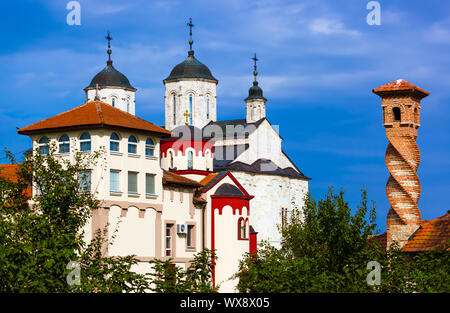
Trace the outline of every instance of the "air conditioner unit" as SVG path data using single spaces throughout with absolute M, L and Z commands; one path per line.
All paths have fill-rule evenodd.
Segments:
M 187 234 L 188 230 L 188 225 L 186 224 L 177 224 L 177 233 L 180 234 Z

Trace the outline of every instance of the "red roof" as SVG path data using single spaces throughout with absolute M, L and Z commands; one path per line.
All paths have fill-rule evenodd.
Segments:
M 168 184 L 173 183 L 171 184 L 185 185 L 193 187 L 200 187 L 201 185 L 196 181 L 182 176 L 165 170 L 163 170 L 163 184 Z
M 421 88 L 402 79 L 400 79 L 379 87 L 375 89 L 373 89 L 373 93 L 377 94 L 378 95 L 400 91 L 410 92 L 417 93 L 419 97 L 423 98 L 431 94 L 427 91 Z
M 19 168 L 19 164 L 0 164 L 0 177 L 1 177 L 11 182 L 17 183 L 18 179 L 17 172 Z M 25 191 L 25 195 L 30 198 L 31 198 L 32 194 L 32 191 L 31 186 L 28 186 Z
M 450 238 L 450 214 L 448 211 L 445 215 L 432 220 L 426 220 L 422 222 L 419 228 L 413 235 L 411 239 L 403 246 L 402 250 L 406 252 L 414 252 L 425 251 L 433 249 L 441 249 L 445 248 L 446 243 Z
M 165 137 L 170 136 L 171 132 L 163 128 L 146 121 L 131 114 L 127 113 L 108 104 L 100 101 L 92 101 L 79 106 L 67 111 L 43 120 L 18 130 L 18 133 L 26 135 L 54 130 L 76 128 L 115 127 L 131 129 L 149 132 L 157 133 Z

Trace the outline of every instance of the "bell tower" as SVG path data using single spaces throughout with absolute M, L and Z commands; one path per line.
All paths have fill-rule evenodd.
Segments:
M 187 58 L 181 63 L 175 66 L 168 77 L 163 80 L 165 87 L 165 129 L 172 130 L 179 126 L 185 125 L 185 114 L 188 114 L 188 124 L 200 128 L 202 128 L 211 121 L 216 121 L 216 88 L 218 81 L 211 73 L 208 67 L 197 60 L 194 55 L 192 35 L 192 29 L 194 26 L 191 18 L 188 24 L 190 31 L 190 35 L 189 44 L 190 48 Z
M 420 161 L 420 152 L 416 140 L 420 123 L 420 116 L 421 100 L 429 95 L 430 93 L 402 79 L 400 79 L 375 89 L 372 92 L 381 97 L 383 113 L 383 125 L 386 131 L 386 136 L 389 142 L 385 156 L 386 165 L 390 175 L 386 185 L 386 194 L 391 206 L 387 216 L 387 246 L 396 241 L 401 248 L 419 227 L 422 220 L 420 211 L 417 203 L 420 197 L 421 191 L 420 181 L 417 172 Z
M 267 99 L 263 97 L 263 91 L 258 85 L 257 76 L 258 74 L 257 69 L 257 65 L 256 63 L 258 60 L 255 53 L 254 57 L 251 59 L 254 60 L 254 69 L 253 73 L 254 77 L 253 86 L 249 90 L 249 96 L 245 99 L 246 105 L 246 119 L 247 123 L 253 123 L 261 119 L 266 117 L 266 109 L 265 104 Z

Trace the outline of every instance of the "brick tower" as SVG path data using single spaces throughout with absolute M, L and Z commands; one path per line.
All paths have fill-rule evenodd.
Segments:
M 421 100 L 430 93 L 402 79 L 400 79 L 373 90 L 374 93 L 382 98 L 383 124 L 386 130 L 386 135 L 389 142 L 386 152 L 385 159 L 386 165 L 390 173 L 386 186 L 386 194 L 391 206 L 387 216 L 387 246 L 396 241 L 402 247 L 421 224 L 421 214 L 417 204 L 420 197 L 421 189 L 420 182 L 417 172 L 420 161 L 420 152 L 416 142 L 420 120 Z

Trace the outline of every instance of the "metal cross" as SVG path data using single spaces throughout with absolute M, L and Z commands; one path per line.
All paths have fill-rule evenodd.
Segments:
M 190 38 L 189 42 L 190 48 L 190 50 L 192 50 L 192 46 L 193 42 L 192 37 L 192 29 L 194 26 L 194 24 L 192 22 L 192 18 L 189 18 L 189 23 L 187 23 L 187 26 L 189 26 L 190 32 L 189 31 Z
M 104 38 L 108 40 L 108 50 L 107 50 L 109 61 L 110 59 L 110 57 L 112 52 L 110 48 L 111 48 L 110 43 L 110 42 L 113 38 L 110 36 L 110 32 L 108 30 L 108 35 Z
M 189 120 L 190 114 L 188 110 L 186 110 L 184 114 L 184 115 L 186 118 L 185 124 L 188 125 L 189 125 Z
M 254 71 L 253 73 L 255 77 L 255 81 L 256 81 L 256 77 L 258 73 L 257 70 L 257 66 L 256 62 L 260 60 L 256 57 L 256 53 L 255 53 L 253 58 L 251 59 L 254 60 Z

